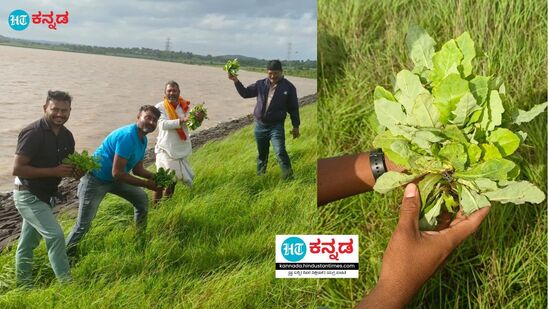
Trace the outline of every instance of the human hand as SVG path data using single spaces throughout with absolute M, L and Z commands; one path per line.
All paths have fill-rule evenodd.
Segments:
M 78 168 L 74 168 L 73 170 L 72 177 L 77 180 L 78 180 L 83 176 L 84 176 L 86 172 Z
M 148 178 L 145 187 L 150 190 L 153 191 L 159 191 L 163 190 L 163 188 L 158 186 L 155 181 L 152 178 Z
M 70 164 L 61 164 L 53 168 L 52 173 L 54 177 L 71 177 L 73 174 L 74 167 Z
M 233 75 L 229 73 L 228 74 L 228 79 L 232 80 L 233 82 L 237 82 L 238 80 L 237 76 Z
M 442 265 L 451 252 L 469 236 L 476 231 L 489 212 L 490 207 L 485 207 L 466 217 L 460 212 L 447 228 L 439 231 L 419 231 L 419 219 L 420 204 L 419 193 L 416 185 L 412 183 L 406 186 L 401 208 L 399 221 L 383 256 L 380 278 L 375 288 L 362 301 L 356 308 L 403 308 L 414 296 L 423 284 L 434 274 L 438 267 Z
M 179 119 L 180 120 L 180 124 L 183 124 L 187 122 L 189 117 L 187 116 L 180 116 Z
M 299 137 L 300 136 L 299 127 L 295 127 L 293 128 L 291 133 L 294 139 Z

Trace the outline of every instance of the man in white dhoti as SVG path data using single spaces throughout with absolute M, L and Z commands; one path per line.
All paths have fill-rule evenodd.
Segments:
M 188 186 L 192 186 L 194 173 L 188 161 L 188 159 L 192 152 L 192 147 L 188 128 L 185 123 L 188 119 L 190 108 L 190 102 L 183 99 L 180 95 L 180 88 L 177 82 L 173 81 L 166 82 L 165 89 L 165 96 L 163 101 L 158 103 L 155 107 L 159 109 L 161 113 L 158 123 L 159 132 L 155 146 L 156 162 L 156 169 L 162 168 L 174 170 L 178 180 L 182 182 Z M 165 190 L 155 191 L 153 199 L 153 206 L 164 196 L 169 199 L 173 194 L 175 190 L 176 182 L 172 185 L 167 187 Z

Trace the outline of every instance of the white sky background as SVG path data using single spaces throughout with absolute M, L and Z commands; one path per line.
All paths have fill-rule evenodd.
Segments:
M 241 55 L 265 59 L 277 59 L 286 60 L 288 56 L 288 46 L 291 42 L 291 53 L 290 60 L 316 60 L 317 56 L 316 46 L 317 20 L 316 0 L 278 0 L 274 1 L 242 0 L 225 1 L 219 0 L 136 0 L 130 1 L 102 0 L 76 0 L 72 1 L 50 0 L 39 0 L 17 1 L 0 0 L 0 35 L 21 39 L 40 40 L 110 47 L 144 47 L 165 50 L 166 38 L 170 37 L 170 50 L 188 52 L 203 55 Z M 44 15 L 51 10 L 54 14 L 63 14 L 65 10 L 69 11 L 69 23 L 58 25 L 56 30 L 48 29 L 46 24 L 30 24 L 26 30 L 16 32 L 10 28 L 7 20 L 10 13 L 17 9 L 25 10 L 29 15 L 36 14 L 40 9 Z

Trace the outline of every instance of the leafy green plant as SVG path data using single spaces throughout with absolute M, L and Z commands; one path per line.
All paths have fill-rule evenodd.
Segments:
M 240 65 L 238 61 L 238 58 L 233 59 L 235 60 L 228 60 L 224 67 L 224 71 L 227 71 L 230 75 L 237 76 L 239 75 L 237 73 L 240 68 Z
M 65 164 L 70 164 L 81 170 L 85 172 L 97 170 L 101 168 L 101 164 L 100 163 L 99 158 L 89 155 L 87 150 L 83 150 L 81 154 L 75 152 L 71 154 L 66 158 L 61 161 Z
M 472 61 L 476 55 L 475 46 L 468 32 L 443 44 L 440 50 L 435 53 L 435 41 L 421 28 L 412 26 L 406 37 L 408 54 L 415 66 L 412 71 L 402 70 L 395 76 L 392 93 L 379 85 L 374 90 L 374 106 L 377 119 L 369 118 L 379 133 L 374 140 L 374 146 L 382 149 L 388 158 L 406 169 L 403 173 L 389 171 L 378 179 L 374 188 L 377 192 L 386 193 L 406 183 L 417 180 L 421 198 L 420 225 L 422 229 L 435 229 L 440 212 L 456 214 L 460 206 L 467 215 L 494 202 L 521 204 L 526 203 L 541 203 L 545 198 L 545 194 L 530 182 L 518 179 L 520 170 L 515 152 L 528 135 L 518 129 L 517 125 L 530 121 L 545 110 L 547 103 L 538 104 L 528 111 L 516 110 L 506 114 L 502 102 L 506 92 L 503 81 L 499 77 L 474 75 Z
M 196 105 L 192 108 L 189 114 L 189 118 L 186 123 L 190 130 L 194 130 L 201 126 L 201 124 L 204 119 L 208 119 L 207 114 L 207 110 L 208 109 L 204 108 L 204 103 Z
M 153 180 L 156 184 L 157 186 L 162 187 L 167 187 L 175 183 L 176 183 L 177 180 L 175 176 L 175 171 L 170 169 L 165 169 L 161 166 L 157 171 L 157 172 L 153 174 Z

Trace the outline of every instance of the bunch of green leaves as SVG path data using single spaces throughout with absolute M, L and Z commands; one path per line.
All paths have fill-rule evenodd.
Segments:
M 165 169 L 161 166 L 157 171 L 157 172 L 153 174 L 153 181 L 155 182 L 158 187 L 162 187 L 164 188 L 176 183 L 177 180 L 175 176 L 175 171 L 170 169 Z
M 230 75 L 234 76 L 238 76 L 238 74 L 237 73 L 240 68 L 240 65 L 237 58 L 233 59 L 235 60 L 228 60 L 226 64 L 224 66 L 224 71 L 227 71 Z
M 374 107 L 377 118 L 368 119 L 378 132 L 373 142 L 375 147 L 382 148 L 386 156 L 395 163 L 405 168 L 405 172 L 388 171 L 379 178 L 374 187 L 377 192 L 385 193 L 417 179 L 421 198 L 420 225 L 422 229 L 435 229 L 438 217 L 443 211 L 455 215 L 460 208 L 467 215 L 494 202 L 519 204 L 528 203 L 541 203 L 545 198 L 545 194 L 530 182 L 518 179 L 520 168 L 515 152 L 525 141 L 527 134 L 519 130 L 518 125 L 530 121 L 545 110 L 547 103 L 535 105 L 528 112 L 518 109 L 504 114 L 505 110 L 501 100 L 505 98 L 505 85 L 499 77 L 474 75 L 472 62 L 476 55 L 475 46 L 468 32 L 446 42 L 435 53 L 435 41 L 420 27 L 411 27 L 406 38 L 408 54 L 414 64 L 413 71 L 401 70 L 394 79 L 392 93 L 378 85 L 374 92 Z
M 101 168 L 101 164 L 100 163 L 99 158 L 95 157 L 89 155 L 87 150 L 83 150 L 81 154 L 75 152 L 71 154 L 66 158 L 61 161 L 65 164 L 70 164 L 79 169 L 85 172 L 97 170 Z
M 190 111 L 188 120 L 186 122 L 187 127 L 191 130 L 194 130 L 201 126 L 201 124 L 204 119 L 208 119 L 207 114 L 207 110 L 204 106 L 204 103 L 194 106 Z

